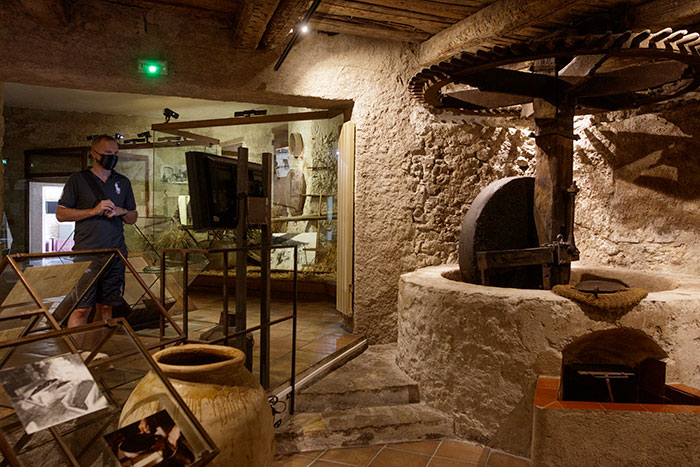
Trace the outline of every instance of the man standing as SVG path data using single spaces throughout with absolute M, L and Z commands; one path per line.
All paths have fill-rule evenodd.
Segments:
M 112 248 L 118 248 L 126 257 L 127 251 L 124 239 L 123 223 L 134 224 L 138 216 L 131 184 L 128 178 L 113 170 L 117 162 L 118 144 L 115 139 L 107 135 L 100 135 L 93 138 L 90 152 L 95 162 L 92 168 L 73 174 L 66 183 L 56 210 L 56 217 L 59 222 L 75 221 L 74 250 L 86 250 Z M 125 279 L 125 267 L 121 260 L 115 259 L 93 287 L 89 290 L 78 304 L 68 320 L 68 328 L 86 324 L 93 305 L 97 304 L 94 321 L 111 319 L 112 307 L 121 304 Z

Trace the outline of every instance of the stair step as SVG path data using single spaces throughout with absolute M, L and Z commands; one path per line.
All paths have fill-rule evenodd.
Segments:
M 297 413 L 279 427 L 276 436 L 276 454 L 283 454 L 345 446 L 359 446 L 426 439 L 444 438 L 453 435 L 453 424 L 451 419 L 443 413 L 422 404 L 397 405 L 366 407 L 310 413 Z
M 321 380 L 297 393 L 295 401 L 295 412 L 320 412 L 330 408 L 341 410 L 361 407 L 384 406 L 417 403 L 419 399 L 419 392 L 417 383 L 405 374 L 396 364 L 396 344 L 370 346 L 366 351 Z

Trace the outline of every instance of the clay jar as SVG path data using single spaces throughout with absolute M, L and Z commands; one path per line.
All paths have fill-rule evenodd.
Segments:
M 245 354 L 240 350 L 224 346 L 197 344 L 189 344 L 163 349 L 152 356 L 218 447 L 220 452 L 210 465 L 218 466 L 255 467 L 271 466 L 273 459 L 273 421 L 270 407 L 263 389 L 259 383 L 244 366 Z M 149 372 L 133 390 L 122 410 L 119 425 L 124 426 L 165 408 L 157 394 L 164 394 L 164 386 L 153 372 Z M 177 421 L 177 415 L 170 414 Z

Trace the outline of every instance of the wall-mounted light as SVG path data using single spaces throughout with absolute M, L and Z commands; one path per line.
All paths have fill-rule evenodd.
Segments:
M 309 28 L 308 25 L 303 25 L 301 28 L 301 33 L 305 34 L 309 32 Z
M 119 133 L 115 133 L 114 137 L 117 141 L 125 139 L 123 135 Z

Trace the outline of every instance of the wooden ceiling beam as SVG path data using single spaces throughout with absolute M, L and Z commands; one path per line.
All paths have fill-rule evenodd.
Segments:
M 378 21 L 383 21 L 391 23 L 408 25 L 429 33 L 434 34 L 450 26 L 454 21 L 449 19 L 386 7 L 353 2 L 346 2 L 334 0 L 325 0 L 319 7 L 317 12 L 337 16 L 346 16 L 354 18 L 360 18 Z
M 437 63 L 452 55 L 465 51 L 474 50 L 487 41 L 517 32 L 535 24 L 541 23 L 549 19 L 554 15 L 568 10 L 578 3 L 582 4 L 583 0 L 498 0 L 450 27 L 436 34 L 421 45 L 419 61 L 422 65 L 429 65 Z
M 43 24 L 58 26 L 64 26 L 68 24 L 69 18 L 67 0 L 19 0 L 22 6 L 38 21 Z
M 630 10 L 630 17 L 633 27 L 649 28 L 660 27 L 672 27 L 676 29 L 680 27 L 689 27 L 700 22 L 700 2 L 696 1 L 682 0 L 655 0 L 635 7 Z
M 246 0 L 241 7 L 234 31 L 234 46 L 246 49 L 256 49 L 267 29 L 268 23 L 280 4 L 280 0 Z
M 282 46 L 291 33 L 290 30 L 303 18 L 305 14 L 309 9 L 314 0 L 281 0 L 275 12 L 267 25 L 266 30 L 260 42 L 260 47 L 267 50 Z
M 387 27 L 393 25 L 386 25 L 365 21 L 357 20 L 350 22 L 331 17 L 313 17 L 310 22 L 310 26 L 314 29 L 326 32 L 345 33 L 361 36 L 368 37 L 409 42 L 421 42 L 430 37 L 430 33 L 405 29 L 399 29 Z
M 478 2 L 478 6 L 468 6 L 451 4 L 437 1 L 425 0 L 363 0 L 364 3 L 399 9 L 432 15 L 440 14 L 440 16 L 457 20 L 461 20 L 478 10 L 485 4 L 489 3 L 488 1 Z

